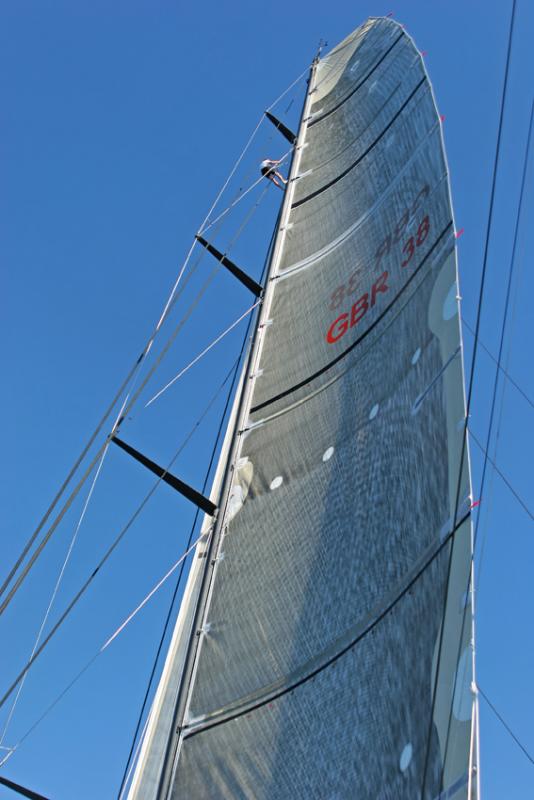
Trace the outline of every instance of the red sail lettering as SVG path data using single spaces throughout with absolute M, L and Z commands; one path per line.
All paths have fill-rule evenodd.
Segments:
M 349 326 L 348 321 L 348 314 L 344 313 L 339 316 L 331 325 L 327 333 L 326 339 L 328 343 L 334 343 L 342 337 L 346 332 Z
M 367 311 L 369 307 L 368 302 L 368 293 L 366 293 L 359 298 L 359 300 L 351 307 L 351 316 L 350 327 L 354 326 L 360 321 Z
M 378 279 L 373 285 L 371 291 L 371 306 L 375 305 L 378 292 L 385 292 L 389 289 L 386 283 L 388 276 L 388 271 L 385 271 Z

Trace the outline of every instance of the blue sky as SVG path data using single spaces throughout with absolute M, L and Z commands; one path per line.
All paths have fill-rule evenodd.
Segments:
M 332 46 L 369 16 L 393 12 L 424 51 L 444 124 L 457 227 L 466 229 L 458 244 L 464 317 L 474 325 L 511 2 L 470 1 L 332 2 L 319 7 L 302 2 L 180 4 L 168 2 L 20 2 L 0 5 L 1 158 L 0 231 L 5 389 L 1 394 L 5 475 L 1 484 L 3 570 L 10 565 L 47 506 L 117 386 L 139 354 L 159 315 L 195 232 L 261 114 L 308 65 L 322 37 Z M 1 773 L 59 800 L 115 797 L 171 589 L 169 584 L 109 648 L 3 768 Z M 477 611 L 479 682 L 528 748 L 534 752 L 531 680 L 534 656 L 530 633 L 534 602 L 531 581 L 534 546 L 532 523 L 497 476 L 489 474 L 479 536 L 485 541 Z M 167 487 L 161 488 L 27 681 L 5 743 L 16 742 L 181 553 L 195 511 Z M 482 330 L 483 343 L 496 354 L 532 94 L 534 5 L 519 0 Z M 244 329 L 242 325 L 150 408 L 139 406 L 123 431 L 126 439 L 161 464 L 169 460 L 237 356 Z M 153 481 L 119 450 L 107 458 L 58 596 L 56 613 L 77 588 Z M 27 655 L 82 505 L 76 502 L 22 590 L 1 620 L 0 686 L 7 686 Z M 151 384 L 155 392 L 250 304 L 249 294 L 226 275 L 218 274 Z M 530 396 L 534 398 L 531 253 L 534 167 L 531 163 L 514 285 L 514 307 L 506 347 L 508 371 Z M 532 409 L 509 383 L 499 392 L 497 464 L 532 509 Z M 530 796 L 533 769 L 481 700 L 482 780 L 485 800 Z M 281 193 L 272 187 L 233 251 L 237 261 L 258 277 Z M 176 463 L 174 471 L 197 487 L 201 485 L 222 405 L 222 395 Z M 284 141 L 264 124 L 226 199 L 255 178 L 260 160 L 284 154 Z M 478 437 L 484 440 L 495 366 L 480 351 L 471 424 Z M 222 245 L 231 239 L 250 207 L 245 201 L 216 233 Z M 277 110 L 292 124 L 301 106 L 301 85 L 286 95 Z M 181 303 L 182 311 L 213 268 L 205 258 Z M 472 447 L 475 496 L 480 475 L 481 455 Z M 468 360 L 473 338 L 465 332 Z

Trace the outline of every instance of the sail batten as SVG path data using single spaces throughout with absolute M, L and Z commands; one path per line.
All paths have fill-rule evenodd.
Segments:
M 175 718 L 179 731 L 170 779 L 157 798 L 218 798 L 366 800 L 434 799 L 441 795 L 475 800 L 472 710 L 471 597 L 466 595 L 472 556 L 470 477 L 463 441 L 465 416 L 453 213 L 440 122 L 425 66 L 410 37 L 391 19 L 372 18 L 313 66 L 255 342 L 247 372 L 219 517 L 208 555 L 212 565 L 197 605 L 196 636 Z

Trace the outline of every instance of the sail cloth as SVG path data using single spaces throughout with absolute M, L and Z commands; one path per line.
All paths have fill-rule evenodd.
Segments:
M 421 57 L 405 31 L 390 19 L 370 19 L 316 65 L 287 199 L 290 209 L 271 272 L 263 314 L 259 363 L 254 364 L 253 389 L 241 431 L 219 553 L 204 614 L 170 796 L 176 798 L 388 800 L 468 797 L 473 697 L 469 577 L 471 553 L 470 489 L 467 459 L 460 466 L 465 413 L 457 297 L 455 243 L 447 173 L 438 114 Z

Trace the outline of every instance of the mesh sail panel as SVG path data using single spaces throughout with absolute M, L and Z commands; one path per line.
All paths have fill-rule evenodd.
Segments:
M 420 55 L 402 29 L 391 20 L 369 20 L 317 66 L 302 151 L 290 190 L 291 208 L 279 258 L 270 281 L 268 313 L 247 419 L 242 430 L 226 519 L 198 648 L 172 790 L 175 798 L 323 798 L 327 799 L 467 798 L 472 697 L 471 618 L 468 593 L 471 547 L 469 476 L 465 461 L 460 475 L 464 411 L 453 223 L 439 121 Z

